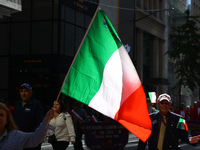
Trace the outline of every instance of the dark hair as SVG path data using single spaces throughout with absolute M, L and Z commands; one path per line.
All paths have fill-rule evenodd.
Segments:
M 60 106 L 60 112 L 67 112 L 67 108 L 64 103 L 60 100 L 58 100 L 56 101 L 60 104 L 61 108 Z

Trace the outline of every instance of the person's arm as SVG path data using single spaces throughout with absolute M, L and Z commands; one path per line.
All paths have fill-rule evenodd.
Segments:
M 54 110 L 52 109 L 48 111 L 45 117 L 42 122 L 39 126 L 35 131 L 36 132 L 29 132 L 25 133 L 27 132 L 22 132 L 21 137 L 22 138 L 24 138 L 24 146 L 22 147 L 26 148 L 30 147 L 34 147 L 43 142 L 44 138 L 45 138 L 47 133 L 46 133 L 48 128 L 52 128 L 49 124 L 48 126 L 49 121 L 54 117 Z
M 176 130 L 179 130 L 179 133 L 181 141 L 185 143 L 190 144 L 194 146 L 195 146 L 198 141 L 200 138 L 199 134 L 198 136 L 189 137 L 188 134 L 188 132 L 186 130 L 178 129 Z
M 189 142 L 192 144 L 196 144 L 200 139 L 200 135 L 196 135 L 198 136 L 194 136 L 189 139 Z

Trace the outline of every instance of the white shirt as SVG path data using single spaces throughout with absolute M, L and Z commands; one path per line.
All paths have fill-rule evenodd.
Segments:
M 75 136 L 74 127 L 71 116 L 69 113 L 65 113 L 65 116 L 66 120 L 64 120 L 64 118 L 63 113 L 60 113 L 59 115 L 51 120 L 49 124 L 56 127 L 54 131 L 57 141 L 66 141 L 68 142 L 75 141 Z

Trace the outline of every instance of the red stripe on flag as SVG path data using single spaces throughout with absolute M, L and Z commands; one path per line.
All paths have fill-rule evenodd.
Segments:
M 146 96 L 143 89 L 142 85 L 140 85 L 140 87 L 130 95 L 130 97 L 126 99 L 126 100 L 121 106 L 118 112 L 116 113 L 115 120 L 119 122 L 120 123 L 132 133 L 144 142 L 148 139 L 151 133 L 152 125 L 151 120 L 149 116 L 146 100 Z
M 184 123 L 185 127 L 185 130 L 188 131 L 188 127 L 186 119 L 185 121 L 185 125 Z

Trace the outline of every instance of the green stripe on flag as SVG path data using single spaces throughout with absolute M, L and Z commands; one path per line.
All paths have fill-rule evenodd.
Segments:
M 91 100 L 95 95 L 98 91 L 102 83 L 103 75 L 104 68 L 109 59 L 112 55 L 118 48 L 122 46 L 122 44 L 118 37 L 117 33 L 109 20 L 102 10 L 98 10 L 98 11 L 86 35 L 75 59 L 72 65 L 62 89 L 62 93 L 66 94 L 88 105 Z
M 186 130 L 187 132 L 188 128 L 187 124 L 185 120 L 186 119 L 181 118 L 180 118 L 178 123 L 177 126 L 178 129 Z
M 180 118 L 178 123 L 177 128 L 181 129 L 182 123 L 183 125 L 183 120 L 185 119 L 181 118 Z

